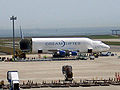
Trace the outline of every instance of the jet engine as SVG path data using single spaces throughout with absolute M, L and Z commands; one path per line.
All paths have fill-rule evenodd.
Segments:
M 69 54 L 73 56 L 77 56 L 78 52 L 76 51 L 70 51 Z
M 61 50 L 56 52 L 53 54 L 53 57 L 65 57 L 66 55 L 66 51 Z

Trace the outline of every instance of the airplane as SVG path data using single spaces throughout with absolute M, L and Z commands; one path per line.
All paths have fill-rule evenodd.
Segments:
M 110 48 L 110 46 L 109 46 L 104 43 L 100 41 L 96 41 L 88 38 L 33 38 L 30 40 L 26 39 L 22 39 L 20 42 L 20 49 L 24 52 L 28 52 L 30 51 L 34 53 L 44 53 L 51 52 L 53 53 L 53 57 L 59 56 L 57 57 L 63 57 L 67 55 L 69 55 L 76 56 L 78 52 L 83 53 L 95 53 L 99 52 L 108 51 Z

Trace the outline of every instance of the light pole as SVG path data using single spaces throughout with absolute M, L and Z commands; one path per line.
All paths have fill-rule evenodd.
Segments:
M 10 20 L 12 20 L 13 24 L 13 58 L 15 62 L 15 41 L 14 37 L 15 39 L 14 27 L 14 21 L 17 20 L 17 17 L 12 16 L 11 15 Z

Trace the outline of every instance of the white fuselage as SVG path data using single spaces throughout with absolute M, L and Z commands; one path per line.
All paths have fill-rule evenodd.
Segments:
M 95 41 L 88 38 L 32 38 L 32 52 L 38 53 L 37 52 L 39 51 L 37 50 L 42 50 L 46 52 L 46 51 L 53 50 L 65 50 L 74 51 L 78 50 L 77 51 L 79 50 L 79 52 L 88 52 L 88 49 L 92 49 L 92 52 L 100 52 L 109 50 L 110 48 L 109 46 L 105 44 L 100 41 Z

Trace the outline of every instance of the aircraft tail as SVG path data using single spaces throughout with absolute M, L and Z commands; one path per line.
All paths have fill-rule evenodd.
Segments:
M 21 29 L 21 25 L 20 27 L 20 35 L 21 39 L 24 39 L 24 37 L 23 33 Z

